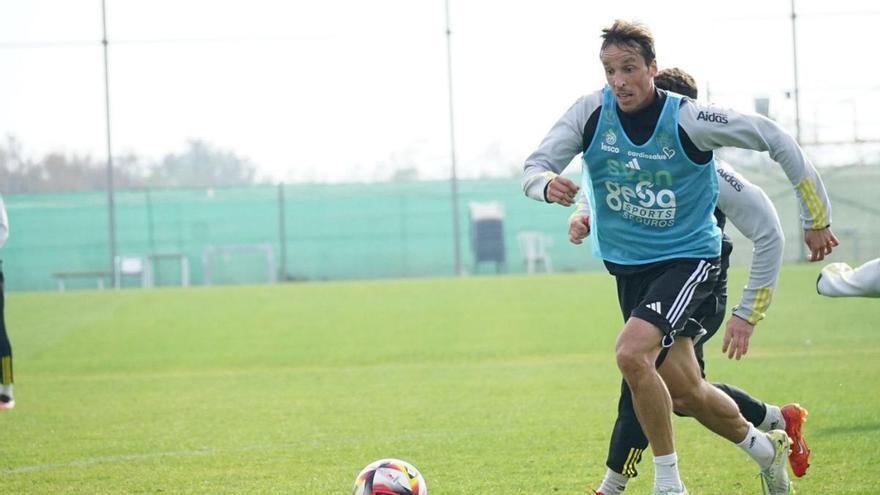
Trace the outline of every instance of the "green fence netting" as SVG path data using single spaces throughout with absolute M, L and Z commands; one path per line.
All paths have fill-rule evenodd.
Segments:
M 152 269 L 154 286 L 182 284 L 181 258 L 187 260 L 190 284 L 263 283 L 278 280 L 312 280 L 455 275 L 451 189 L 448 181 L 347 184 L 269 185 L 233 188 L 121 190 L 115 193 L 117 255 L 146 259 Z M 69 274 L 63 281 L 65 288 L 96 287 L 100 278 L 106 286 L 112 284 L 106 192 L 4 195 L 11 226 L 9 241 L 1 252 L 9 290 L 49 290 L 58 287 L 59 274 Z M 525 267 L 518 234 L 528 231 L 543 232 L 551 239 L 546 251 L 555 272 L 600 269 L 602 264 L 590 255 L 588 243 L 576 247 L 567 242 L 568 209 L 536 202 L 522 196 L 519 179 L 483 179 L 459 181 L 459 218 L 461 265 L 465 273 L 523 272 Z M 843 242 L 838 258 L 854 261 L 880 256 L 879 168 L 873 167 L 845 167 L 821 171 L 834 205 L 834 228 Z M 493 201 L 502 205 L 505 265 L 474 264 L 470 236 L 469 203 Z M 794 194 L 777 166 L 742 171 L 767 191 L 778 209 L 786 234 L 786 261 L 795 261 L 802 255 Z M 735 233 L 735 264 L 747 263 L 752 253 L 749 243 Z M 138 286 L 141 277 L 123 277 L 122 286 Z

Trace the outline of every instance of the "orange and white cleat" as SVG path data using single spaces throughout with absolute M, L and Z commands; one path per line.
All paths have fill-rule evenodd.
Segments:
M 802 426 L 808 416 L 808 411 L 797 403 L 793 403 L 782 406 L 781 411 L 786 424 L 785 430 L 792 441 L 791 451 L 789 455 L 789 463 L 795 476 L 800 477 L 804 476 L 809 466 L 809 462 L 810 450 L 804 438 L 802 430 Z
M 10 395 L 0 394 L 0 410 L 11 409 L 15 407 L 15 401 Z

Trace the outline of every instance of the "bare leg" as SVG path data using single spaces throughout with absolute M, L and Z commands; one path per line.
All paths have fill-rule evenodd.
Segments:
M 655 368 L 655 360 L 659 353 L 662 334 L 655 325 L 636 317 L 631 317 L 627 322 L 617 340 L 616 353 L 618 366 L 631 390 L 635 412 L 655 455 L 660 456 L 671 454 L 675 452 L 671 419 L 672 401 L 666 385 Z
M 694 353 L 692 339 L 678 337 L 658 371 L 667 385 L 676 411 L 693 417 L 710 430 L 735 443 L 743 442 L 749 430 L 748 424 L 741 414 L 735 402 L 727 395 L 701 377 L 700 369 Z

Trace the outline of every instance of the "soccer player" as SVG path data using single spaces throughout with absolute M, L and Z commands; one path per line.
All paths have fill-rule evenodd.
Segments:
M 817 280 L 817 292 L 822 295 L 832 297 L 880 297 L 880 257 L 867 262 L 855 269 L 846 263 L 841 262 L 829 264 L 822 269 Z
M 714 212 L 718 226 L 723 230 L 728 219 L 748 238 L 754 242 L 754 248 L 749 280 L 739 305 L 734 308 L 733 317 L 727 326 L 746 325 L 754 327 L 762 318 L 770 303 L 782 262 L 784 238 L 778 216 L 772 203 L 763 191 L 738 174 L 730 165 L 719 160 L 715 164 L 719 179 L 718 205 Z M 630 391 L 623 381 L 618 415 L 610 442 L 606 474 L 596 493 L 600 495 L 620 495 L 631 477 L 637 476 L 637 465 L 648 442 L 643 433 L 633 410 Z M 807 411 L 795 403 L 780 407 L 759 401 L 737 387 L 715 383 L 714 385 L 731 397 L 746 420 L 763 432 L 782 427 L 797 446 L 789 454 L 789 462 L 794 473 L 799 477 L 804 475 L 808 466 L 809 449 L 802 435 L 802 425 Z M 699 325 L 707 332 L 694 343 L 694 350 L 704 378 L 703 346 L 717 331 L 724 319 L 727 300 L 727 270 L 733 245 L 725 233 L 722 239 L 721 271 L 712 293 L 695 312 L 688 324 Z M 661 70 L 654 78 L 655 88 L 675 92 L 696 100 L 699 93 L 692 77 L 682 70 L 675 68 Z M 569 240 L 579 245 L 589 233 L 590 212 L 588 202 L 580 195 L 576 210 L 569 219 Z
M 13 381 L 12 352 L 6 329 L 4 311 L 5 302 L 4 287 L 4 278 L 2 270 L 2 261 L 0 261 L 0 410 L 13 408 L 16 405 L 13 397 Z M 0 197 L 0 248 L 4 245 L 8 237 L 9 230 L 8 225 L 8 219 L 4 203 L 2 197 Z
M 620 303 L 626 322 L 615 345 L 617 363 L 631 391 L 634 408 L 655 456 L 654 494 L 678 495 L 687 493 L 679 475 L 671 421 L 673 396 L 678 412 L 692 416 L 709 429 L 738 445 L 760 465 L 762 479 L 772 495 L 788 493 L 791 488 L 785 461 L 791 441 L 782 429 L 762 433 L 742 417 L 732 399 L 702 379 L 691 339 L 678 337 L 693 329 L 685 325 L 713 288 L 720 268 L 721 234 L 712 217 L 718 192 L 713 150 L 726 145 L 766 152 L 781 165 L 801 200 L 801 215 L 808 229 L 804 234 L 814 259 L 829 254 L 838 241 L 829 228 L 830 206 L 820 178 L 795 141 L 775 123 L 763 117 L 705 106 L 654 87 L 653 78 L 657 71 L 652 34 L 644 25 L 619 20 L 603 31 L 600 58 L 605 69 L 607 87 L 579 99 L 553 127 L 524 165 L 523 188 L 528 198 L 571 206 L 579 187 L 559 174 L 575 155 L 583 152 L 584 178 L 592 207 L 593 250 L 617 281 Z M 730 336 L 728 351 L 741 356 L 750 336 L 741 330 Z M 654 365 L 662 349 L 667 349 L 662 378 Z

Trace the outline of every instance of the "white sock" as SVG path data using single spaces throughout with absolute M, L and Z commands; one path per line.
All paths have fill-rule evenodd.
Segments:
M 683 488 L 678 469 L 677 454 L 674 452 L 670 454 L 661 456 L 654 456 L 653 461 L 655 468 L 655 491 L 660 490 L 682 490 Z
M 0 385 L 0 394 L 5 395 L 9 397 L 13 397 L 13 384 L 9 383 L 11 384 L 4 385 Z
M 630 478 L 622 474 L 616 472 L 609 468 L 606 473 L 601 485 L 597 491 L 605 495 L 620 495 L 624 490 L 629 479 Z
M 761 432 L 749 423 L 749 430 L 744 440 L 737 445 L 758 463 L 762 470 L 770 466 L 774 458 L 774 449 L 772 441 L 767 437 L 765 433 Z
M 760 425 L 756 425 L 758 429 L 764 432 L 776 429 L 784 429 L 786 425 L 784 418 L 779 407 L 774 405 L 766 404 L 766 413 L 764 418 Z

